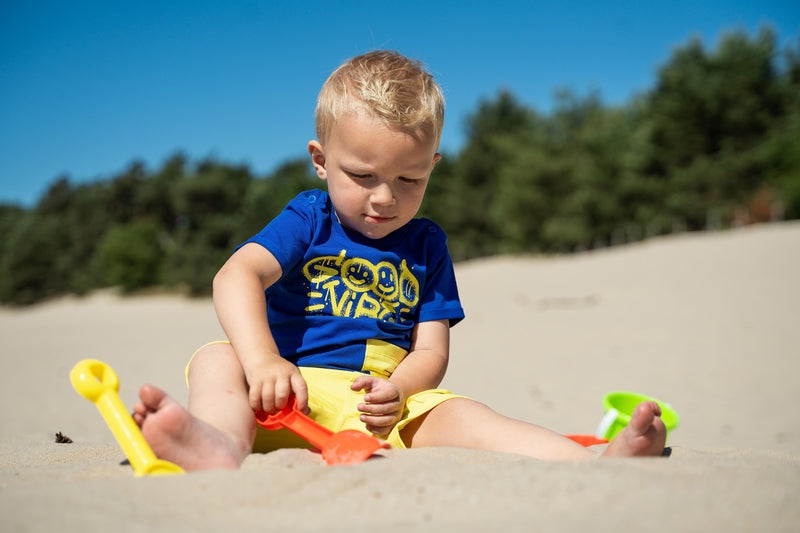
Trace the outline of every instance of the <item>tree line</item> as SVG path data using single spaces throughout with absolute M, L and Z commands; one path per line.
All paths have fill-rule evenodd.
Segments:
M 668 232 L 724 228 L 747 223 L 800 218 L 800 46 L 779 50 L 774 33 L 768 27 L 752 37 L 743 32 L 729 33 L 710 51 L 697 39 L 677 48 L 658 72 L 655 86 L 623 106 L 606 106 L 597 94 L 580 96 L 565 90 L 557 92 L 555 109 L 546 115 L 536 112 L 506 90 L 480 103 L 466 121 L 466 143 L 457 153 L 446 153 L 435 169 L 420 214 L 434 219 L 447 231 L 453 260 L 508 253 L 566 253 L 633 241 Z M 248 167 L 208 159 L 195 162 L 178 152 L 153 172 L 137 162 L 106 181 L 75 185 L 66 176 L 56 180 L 32 209 L 0 204 L 0 303 L 28 304 L 61 294 L 81 294 L 100 287 L 116 286 L 128 292 L 154 286 L 178 288 L 198 295 L 209 294 L 213 275 L 237 245 L 258 231 L 298 192 L 322 186 L 306 158 L 291 160 L 265 176 L 256 176 Z

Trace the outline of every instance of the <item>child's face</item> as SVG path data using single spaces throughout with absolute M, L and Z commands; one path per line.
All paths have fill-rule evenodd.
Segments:
M 318 176 L 328 184 L 328 191 L 341 224 L 371 239 L 382 238 L 409 222 L 419 210 L 432 169 L 441 156 L 436 151 L 435 139 L 429 135 L 420 134 L 416 135 L 386 126 L 378 120 L 361 113 L 347 116 L 334 123 L 324 147 L 317 141 L 310 141 L 309 150 Z

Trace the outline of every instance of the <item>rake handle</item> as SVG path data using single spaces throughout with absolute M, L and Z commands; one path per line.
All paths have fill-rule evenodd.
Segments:
M 288 429 L 308 442 L 320 450 L 324 449 L 333 434 L 333 432 L 324 427 L 302 413 L 297 409 L 295 396 L 291 396 L 289 401 L 285 407 L 280 411 L 274 414 L 268 414 L 263 411 L 256 412 L 256 421 L 263 427 L 267 429 L 277 429 L 284 427 Z

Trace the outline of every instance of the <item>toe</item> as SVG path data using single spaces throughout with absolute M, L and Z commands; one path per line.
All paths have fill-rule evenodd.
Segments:
M 139 395 L 142 402 L 143 406 L 152 411 L 157 411 L 163 406 L 165 402 L 169 401 L 169 396 L 163 390 L 151 385 L 144 385 L 140 388 Z
M 650 428 L 652 426 L 655 419 L 660 416 L 661 411 L 657 403 L 649 401 L 640 403 L 634 410 L 632 414 L 629 426 L 636 434 L 641 435 L 646 433 Z

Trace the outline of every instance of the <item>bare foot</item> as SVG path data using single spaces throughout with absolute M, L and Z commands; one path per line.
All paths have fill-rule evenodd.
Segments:
M 666 428 L 660 417 L 661 413 L 660 408 L 656 402 L 648 401 L 639 404 L 634 410 L 629 424 L 613 440 L 603 455 L 607 457 L 634 456 L 659 456 L 663 452 L 666 439 Z
M 219 468 L 235 469 L 240 466 L 247 454 L 245 443 L 239 443 L 232 437 L 220 431 L 191 415 L 185 408 L 159 388 L 149 385 L 143 385 L 139 393 L 141 401 L 134 406 L 133 418 L 140 428 L 145 439 L 149 444 L 158 458 L 172 462 L 187 470 L 203 470 Z

